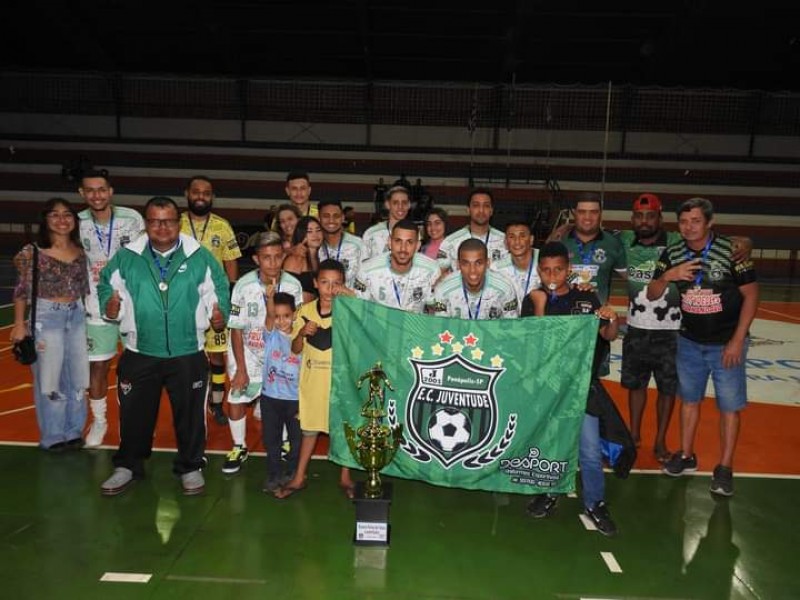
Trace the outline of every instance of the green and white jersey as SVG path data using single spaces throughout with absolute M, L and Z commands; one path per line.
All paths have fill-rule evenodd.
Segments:
M 431 304 L 433 296 L 433 287 L 439 277 L 440 271 L 437 261 L 416 252 L 410 269 L 405 273 L 397 273 L 391 270 L 389 255 L 375 257 L 363 263 L 359 274 L 353 287 L 360 298 L 373 301 L 386 306 L 420 314 L 424 312 L 425 307 Z
M 103 268 L 119 249 L 136 240 L 144 231 L 144 220 L 138 211 L 131 208 L 112 206 L 112 216 L 107 223 L 98 223 L 94 221 L 91 211 L 87 208 L 79 213 L 79 234 L 87 259 L 89 286 L 89 293 L 85 300 L 88 322 L 92 324 L 104 324 L 98 302 L 97 285 L 100 279 L 100 273 Z
M 681 236 L 676 232 L 664 232 L 650 245 L 643 245 L 637 241 L 635 232 L 630 229 L 616 233 L 621 242 L 626 253 L 628 278 L 627 282 L 628 302 L 627 324 L 636 328 L 652 330 L 679 330 L 681 325 L 680 295 L 675 285 L 670 283 L 664 296 L 657 300 L 651 301 L 647 299 L 646 289 L 652 278 L 658 260 L 666 247 L 681 242 Z
M 433 313 L 439 315 L 474 320 L 499 319 L 516 318 L 519 313 L 519 304 L 514 283 L 505 276 L 487 269 L 485 276 L 484 286 L 480 293 L 474 294 L 467 291 L 463 283 L 460 272 L 452 273 L 439 283 L 434 290 Z
M 253 270 L 238 279 L 231 295 L 231 308 L 228 324 L 228 328 L 241 330 L 243 339 L 245 361 L 247 373 L 251 383 L 262 381 L 262 372 L 264 360 L 264 340 L 266 313 L 265 287 L 260 279 L 258 270 Z M 276 290 L 293 295 L 297 309 L 302 303 L 303 299 L 302 286 L 297 278 L 283 271 Z M 228 343 L 227 375 L 232 378 L 238 370 L 232 344 Z
M 495 271 L 501 273 L 511 280 L 516 285 L 517 296 L 520 306 L 524 298 L 530 291 L 538 288 L 541 284 L 537 269 L 538 255 L 538 249 L 534 249 L 529 267 L 521 270 L 516 267 L 510 255 L 500 261 L 490 263 L 490 268 Z
M 363 248 L 362 257 L 362 263 L 370 259 L 377 256 L 389 253 L 389 248 L 390 230 L 388 220 L 371 226 L 362 235 Z
M 589 283 L 593 285 L 601 303 L 607 303 L 610 293 L 611 279 L 612 273 L 616 271 L 622 275 L 626 272 L 626 256 L 620 240 L 615 236 L 607 232 L 600 230 L 594 239 L 584 243 L 578 239 L 573 231 L 562 240 L 569 252 L 571 267 L 571 273 L 576 282 Z
M 449 268 L 454 271 L 458 271 L 458 249 L 461 243 L 467 239 L 472 238 L 480 239 L 486 244 L 488 252 L 488 256 L 491 262 L 498 262 L 508 256 L 508 251 L 505 244 L 505 234 L 491 226 L 487 234 L 481 235 L 473 235 L 468 225 L 445 237 L 439 249 L 447 256 L 447 261 L 439 264 L 443 268 Z
M 318 257 L 320 261 L 328 259 L 334 259 L 342 263 L 345 269 L 345 286 L 352 288 L 359 271 L 363 249 L 363 244 L 360 238 L 352 234 L 343 231 L 339 243 L 334 246 L 330 246 L 324 241 L 318 252 Z

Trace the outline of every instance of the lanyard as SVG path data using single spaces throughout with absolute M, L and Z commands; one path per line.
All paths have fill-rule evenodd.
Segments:
M 584 251 L 585 244 L 581 240 L 576 237 L 575 240 L 578 247 L 578 252 L 580 256 L 583 265 L 589 265 L 595 249 L 597 241 L 596 239 L 592 241 L 592 243 L 587 252 Z
M 114 213 L 112 208 L 111 217 L 109 221 L 108 232 L 106 242 L 106 247 L 105 251 L 106 258 L 110 258 L 112 241 L 113 235 Z M 105 234 L 100 229 L 94 217 L 92 217 L 93 224 L 96 236 L 102 250 L 104 243 L 103 239 Z
M 336 260 L 339 261 L 340 257 L 341 250 L 344 237 L 344 232 L 342 232 L 338 245 L 337 250 L 336 256 Z M 331 258 L 329 245 L 325 243 L 326 256 L 329 260 Z
M 477 303 L 474 316 L 470 307 L 469 298 L 467 290 L 465 285 L 462 280 L 462 290 L 467 308 L 468 312 L 469 320 L 476 320 L 479 318 L 480 310 L 482 302 L 483 294 L 483 289 Z
M 491 231 L 491 227 L 487 232 L 483 241 L 484 241 L 484 245 L 486 245 L 488 249 L 488 243 Z M 468 226 L 468 230 L 471 237 L 475 238 L 475 237 L 471 230 L 471 227 Z
M 163 285 L 165 281 L 172 261 L 177 253 L 177 250 L 180 245 L 180 240 L 174 248 L 174 249 L 170 254 L 165 265 L 162 265 L 158 256 L 154 250 L 151 243 L 148 241 L 148 246 L 154 263 L 160 274 L 161 285 L 158 286 L 163 292 L 167 289 Z
M 191 216 L 187 215 L 187 219 L 188 219 L 193 236 L 197 241 L 202 242 L 205 236 L 206 232 L 210 219 L 210 215 L 206 217 L 201 235 L 198 239 L 197 233 L 195 229 L 193 220 Z
M 702 251 L 701 256 L 701 268 L 698 270 L 694 280 L 694 289 L 700 289 L 704 274 L 702 265 L 706 263 L 706 259 L 710 249 L 712 241 L 712 236 L 710 236 Z M 695 256 L 694 252 L 687 246 L 686 259 L 689 261 L 694 260 Z
M 533 259 L 533 255 L 532 254 L 527 272 L 527 276 L 525 285 L 523 289 L 523 295 L 527 294 L 531 278 L 533 265 L 534 261 Z

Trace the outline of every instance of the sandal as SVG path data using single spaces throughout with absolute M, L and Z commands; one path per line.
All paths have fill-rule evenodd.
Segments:
M 280 487 L 274 494 L 274 498 L 282 500 L 287 499 L 293 495 L 298 493 L 304 490 L 308 486 L 305 483 L 300 486 L 286 486 Z

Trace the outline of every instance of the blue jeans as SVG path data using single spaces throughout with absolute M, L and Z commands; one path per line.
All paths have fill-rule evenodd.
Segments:
M 604 500 L 605 486 L 599 428 L 599 418 L 588 414 L 584 414 L 579 443 L 579 463 L 581 478 L 583 503 L 586 508 L 593 508 L 597 502 Z
M 35 404 L 40 435 L 40 446 L 47 448 L 56 443 L 68 441 L 81 437 L 87 414 L 85 392 L 89 385 L 89 367 L 86 340 L 85 310 L 82 302 L 61 303 L 38 299 L 36 315 L 35 336 L 37 360 L 32 366 Z
M 714 384 L 717 407 L 722 412 L 738 412 L 747 406 L 746 371 L 746 361 L 750 340 L 748 336 L 745 341 L 741 364 L 726 369 L 722 363 L 723 344 L 705 344 L 696 342 L 679 335 L 677 349 L 677 364 L 679 384 L 678 392 L 683 403 L 697 403 L 703 400 L 710 375 Z

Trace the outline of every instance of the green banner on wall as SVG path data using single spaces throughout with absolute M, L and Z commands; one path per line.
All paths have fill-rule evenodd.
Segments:
M 385 390 L 386 424 L 404 426 L 404 439 L 392 463 L 381 472 L 388 475 L 425 481 L 442 486 L 531 494 L 544 492 L 565 493 L 574 490 L 579 433 L 585 409 L 598 322 L 594 316 L 545 317 L 508 320 L 476 321 L 412 314 L 354 298 L 337 297 L 334 304 L 332 384 L 330 406 L 330 459 L 345 466 L 357 467 L 344 437 L 343 423 L 348 422 L 355 428 L 365 421 L 359 414 L 368 392 L 355 386 L 359 376 L 380 360 L 396 391 Z

